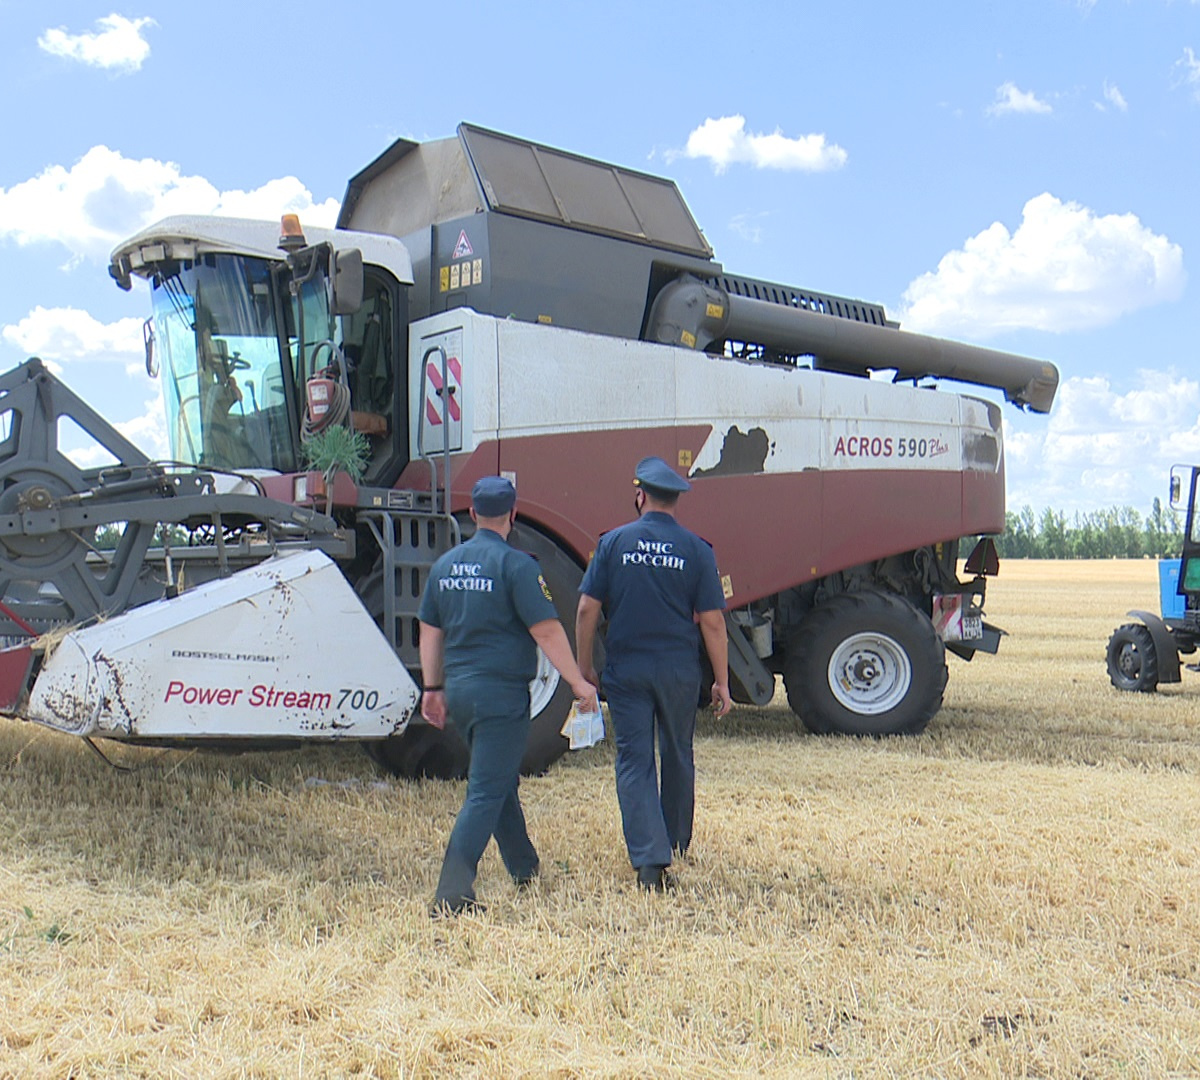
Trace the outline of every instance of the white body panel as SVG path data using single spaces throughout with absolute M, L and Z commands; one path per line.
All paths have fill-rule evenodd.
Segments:
M 430 344 L 451 341 L 461 354 L 461 449 L 468 451 L 495 439 L 623 428 L 706 425 L 713 431 L 691 466 L 692 473 L 717 465 L 726 436 L 733 428 L 747 436 L 756 426 L 764 431 L 770 446 L 762 471 L 770 473 L 861 470 L 1000 471 L 1002 452 L 998 407 L 965 395 L 817 371 L 735 361 L 679 348 L 479 315 L 467 309 L 456 309 L 419 321 L 412 336 L 411 399 L 420 403 L 431 392 L 420 363 Z M 442 449 L 441 428 L 425 425 L 420 447 L 416 430 L 412 431 L 412 456 Z M 454 428 L 450 449 L 456 449 L 460 432 Z
M 164 219 L 124 241 L 111 253 L 114 261 L 123 256 L 129 260 L 131 271 L 145 275 L 147 263 L 167 254 L 179 259 L 193 259 L 208 253 L 235 253 L 277 262 L 281 259 L 280 222 L 207 215 L 178 215 Z M 338 252 L 353 248 L 361 251 L 365 263 L 386 267 L 402 284 L 412 284 L 413 277 L 410 253 L 401 241 L 391 236 L 346 230 L 306 227 L 304 233 L 306 242 L 311 245 L 327 242 Z
M 31 692 L 27 717 L 65 732 L 119 738 L 372 738 L 401 733 L 413 712 L 420 692 L 336 565 L 323 553 L 312 551 L 275 558 L 232 575 L 68 634 L 47 660 Z

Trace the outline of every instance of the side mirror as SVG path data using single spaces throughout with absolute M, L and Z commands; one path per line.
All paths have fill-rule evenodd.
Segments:
M 1183 467 L 1178 465 L 1172 467 L 1170 478 L 1169 503 L 1172 508 L 1179 510 L 1186 509 L 1182 503 L 1182 471 Z
M 332 253 L 332 285 L 333 293 L 332 302 L 333 314 L 338 315 L 352 314 L 360 309 L 363 301 L 364 279 L 362 255 L 360 249 L 349 249 Z
M 155 335 L 153 318 L 147 318 L 143 324 L 143 332 L 146 374 L 152 379 L 157 377 L 159 373 L 159 364 L 155 349 Z

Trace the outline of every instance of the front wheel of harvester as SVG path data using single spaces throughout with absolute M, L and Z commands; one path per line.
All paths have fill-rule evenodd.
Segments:
M 921 733 L 940 708 L 948 677 L 944 646 L 927 616 L 901 597 L 879 592 L 839 593 L 810 612 L 790 641 L 783 671 L 789 705 L 812 733 L 875 736 Z
M 573 704 L 573 691 L 539 649 L 537 673 L 530 687 L 532 723 L 522 763 L 522 775 L 541 775 L 566 753 L 570 743 L 560 732 Z M 551 593 L 558 617 L 562 623 L 573 652 L 575 647 L 575 620 L 579 588 L 583 574 L 579 566 L 550 539 L 526 525 L 517 524 L 510 534 L 509 543 L 537 557 L 540 571 Z
M 1115 630 L 1109 641 L 1106 655 L 1108 675 L 1113 686 L 1120 690 L 1138 692 L 1152 692 L 1156 690 L 1159 680 L 1158 659 L 1152 636 L 1148 628 L 1140 624 L 1125 624 Z
M 469 758 L 467 747 L 450 725 L 440 731 L 422 722 L 412 722 L 402 735 L 363 744 L 368 754 L 387 771 L 404 778 L 460 779 L 466 775 Z M 521 767 L 522 775 L 541 775 L 567 751 L 569 742 L 560 733 L 574 699 L 570 688 L 539 649 L 537 653 L 537 672 L 530 686 L 532 723 Z M 550 540 L 527 526 L 517 524 L 508 537 L 511 545 L 535 555 L 573 649 L 577 591 L 583 575 L 579 567 Z M 381 621 L 383 608 L 382 575 L 375 571 L 360 590 L 364 604 L 377 621 Z

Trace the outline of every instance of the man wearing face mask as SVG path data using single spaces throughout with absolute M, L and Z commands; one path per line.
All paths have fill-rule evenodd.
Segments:
M 596 683 L 592 649 L 602 613 L 608 620 L 603 681 L 616 743 L 616 785 L 627 849 L 641 888 L 663 892 L 673 881 L 667 871 L 675 854 L 685 854 L 692 838 L 695 780 L 693 741 L 701 678 L 700 645 L 704 646 L 715 676 L 710 699 L 718 717 L 733 706 L 729 694 L 724 598 L 711 546 L 675 520 L 677 499 L 692 486 L 659 457 L 647 457 L 635 468 L 635 506 L 639 519 L 602 536 L 582 583 L 575 630 L 579 662 L 585 680 Z M 661 786 L 654 750 L 656 733 L 661 763 Z

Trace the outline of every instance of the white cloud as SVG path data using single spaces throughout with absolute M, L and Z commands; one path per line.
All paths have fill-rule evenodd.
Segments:
M 139 360 L 143 351 L 142 320 L 138 318 L 125 318 L 109 324 L 102 323 L 84 310 L 73 308 L 46 308 L 38 306 L 16 324 L 3 327 L 0 336 L 29 356 L 38 356 L 51 362 L 87 360 L 98 361 L 118 361 L 128 365 Z
M 761 223 L 768 215 L 765 211 L 753 214 L 747 213 L 736 214 L 729 222 L 729 227 L 731 231 L 750 243 L 757 244 L 761 242 L 763 229 Z
M 734 163 L 749 164 L 756 168 L 809 171 L 822 171 L 841 168 L 849 157 L 842 147 L 827 142 L 825 134 L 812 134 L 791 138 L 784 136 L 778 128 L 771 134 L 747 133 L 744 116 L 734 115 L 716 119 L 710 118 L 690 133 L 683 154 L 690 158 L 706 158 L 712 161 L 715 172 L 721 173 Z
M 159 382 L 152 398 L 143 402 L 143 413 L 129 420 L 111 422 L 117 431 L 153 460 L 168 460 L 170 453 L 166 432 L 165 407 L 162 397 L 162 386 Z M 84 469 L 100 467 L 115 462 L 112 453 L 99 444 L 78 426 L 72 424 L 59 431 L 60 447 L 78 468 Z
M 157 383 L 157 394 L 143 403 L 144 413 L 128 421 L 119 422 L 114 425 L 121 433 L 152 459 L 168 459 L 170 452 L 167 436 L 165 404 L 162 395 L 162 380 Z
M 988 115 L 1000 116 L 1011 113 L 1034 114 L 1050 114 L 1053 108 L 1047 103 L 1037 98 L 1033 91 L 1021 91 L 1013 82 L 1006 82 L 997 88 L 995 101 L 985 110 Z
M 333 226 L 340 204 L 333 198 L 315 204 L 311 192 L 293 175 L 272 180 L 253 190 L 220 191 L 204 177 L 183 175 L 178 165 L 149 158 L 134 161 L 104 146 L 95 146 L 70 168 L 51 165 L 36 176 L 0 191 L 0 239 L 10 238 L 21 244 L 52 242 L 63 244 L 77 257 L 105 258 L 118 241 L 169 214 L 212 214 L 277 220 L 282 213 L 297 212 L 307 225 Z
M 152 458 L 166 458 L 168 451 L 161 380 L 151 386 L 144 373 L 143 319 L 134 317 L 119 319 L 111 323 L 103 323 L 88 312 L 77 308 L 45 308 L 38 306 L 17 323 L 0 328 L 0 339 L 27 356 L 39 356 L 51 371 L 69 385 L 95 381 L 95 365 L 119 365 L 123 368 L 122 391 L 115 396 L 116 416 L 112 407 L 100 409 L 119 431 Z M 111 462 L 113 456 L 73 423 L 60 430 L 63 451 L 81 468 L 95 467 Z M 142 391 L 153 396 L 143 403 L 143 413 L 130 419 L 120 419 L 120 411 Z M 87 369 L 92 369 L 92 378 L 86 378 Z
M 92 33 L 70 34 L 62 27 L 48 30 L 38 38 L 37 45 L 49 54 L 78 61 L 86 65 L 106 69 L 128 72 L 138 71 L 150 53 L 150 46 L 141 33 L 147 27 L 156 25 L 152 18 L 129 19 L 114 13 L 97 20 L 98 32 Z
M 1111 106 L 1121 112 L 1128 112 L 1128 104 L 1118 87 L 1105 81 L 1103 88 L 1103 97 Z M 1102 111 L 1106 111 L 1107 106 L 1100 102 L 1096 102 L 1096 107 Z
M 1185 47 L 1183 57 L 1175 63 L 1175 67 L 1181 70 L 1178 83 L 1190 88 L 1193 98 L 1200 103 L 1200 61 L 1191 47 Z
M 1119 393 L 1106 377 L 1072 377 L 1062 383 L 1050 418 L 1020 418 L 1030 429 L 1005 433 L 1009 510 L 1028 504 L 1037 509 L 1048 507 L 1070 513 L 1128 505 L 1144 516 L 1150 511 L 1154 497 L 1165 498 L 1170 467 L 1177 462 L 1197 460 L 1200 455 L 1200 381 L 1172 370 L 1138 372 L 1135 388 Z
M 999 221 L 966 241 L 962 249 L 945 254 L 935 272 L 923 274 L 905 289 L 900 317 L 907 328 L 929 333 L 960 334 L 978 339 L 1011 329 L 1028 328 L 1057 332 L 1095 328 L 1109 324 L 1125 314 L 1158 303 L 1175 300 L 1182 294 L 1186 279 L 1181 246 L 1147 229 L 1133 213 L 1101 216 L 1074 202 L 1065 203 L 1046 192 L 1026 202 L 1021 224 L 1013 234 Z
M 13 346 L 26 357 L 39 356 L 53 373 L 62 377 L 66 366 L 84 364 L 107 363 L 122 364 L 126 375 L 135 375 L 144 369 L 143 320 L 135 317 L 121 319 L 105 325 L 84 310 L 73 308 L 45 308 L 38 306 L 17 323 L 0 328 L 0 339 Z

